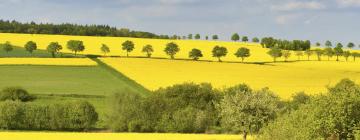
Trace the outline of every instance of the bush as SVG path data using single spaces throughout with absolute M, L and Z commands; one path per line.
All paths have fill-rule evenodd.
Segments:
M 7 101 L 5 100 L 18 101 L 25 102 L 34 100 L 35 98 L 35 96 L 30 95 L 27 91 L 21 88 L 17 87 L 9 87 L 4 89 L 3 89 L 0 94 L 0 101 Z

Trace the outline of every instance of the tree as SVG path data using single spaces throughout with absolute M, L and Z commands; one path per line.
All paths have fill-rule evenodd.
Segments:
M 105 44 L 102 44 L 102 45 L 100 49 L 103 54 L 104 52 L 104 56 L 106 56 L 106 54 L 110 52 L 110 48 Z
M 346 61 L 348 61 L 348 59 L 351 55 L 351 52 L 349 51 L 344 51 L 343 54 L 344 58 L 345 56 Z
M 238 33 L 234 33 L 231 38 L 232 41 L 236 41 L 240 40 L 240 37 Z
M 261 39 L 261 44 L 263 48 L 271 48 L 275 47 L 276 43 L 277 45 L 277 40 L 271 37 L 265 37 Z
M 24 47 L 25 47 L 26 51 L 28 51 L 31 55 L 33 52 L 33 51 L 37 49 L 37 44 L 35 42 L 31 41 L 30 41 L 26 43 Z
M 319 49 L 316 49 L 314 50 L 318 58 L 318 61 L 321 61 L 321 57 L 323 53 L 323 50 L 322 50 L 318 48 Z
M 355 44 L 351 42 L 349 43 L 348 43 L 347 47 L 351 49 L 355 47 Z
M 255 37 L 252 39 L 252 42 L 257 43 L 259 43 L 259 38 Z
M 243 62 L 245 58 L 250 57 L 250 49 L 243 47 L 241 47 L 241 49 L 240 47 L 234 55 L 237 57 L 240 57 L 242 59 L 242 63 Z
M 3 50 L 7 53 L 12 51 L 13 50 L 13 46 L 8 40 L 5 44 L 1 44 Z
M 129 57 L 129 52 L 132 52 L 133 51 L 135 47 L 134 48 L 134 43 L 131 41 L 128 40 L 126 41 L 122 44 L 122 50 L 125 50 L 127 53 L 127 57 Z
M 174 59 L 175 54 L 180 51 L 180 50 L 177 44 L 173 42 L 167 44 L 165 49 L 164 52 L 172 58 L 170 59 Z
M 0 101 L 7 101 L 5 100 L 17 101 L 26 102 L 34 100 L 36 97 L 31 95 L 24 89 L 20 87 L 5 87 L 0 93 Z
M 55 58 L 55 54 L 61 50 L 62 50 L 62 46 L 57 42 L 51 42 L 47 47 L 47 51 L 51 53 L 52 57 Z
M 195 36 L 195 40 L 196 38 L 197 40 L 201 38 L 200 34 L 196 34 Z
M 285 61 L 286 63 L 288 59 L 291 55 L 291 52 L 288 50 L 282 50 L 282 55 L 285 59 Z
M 303 52 L 304 51 L 297 51 L 296 50 L 295 55 L 298 56 L 298 62 L 303 55 L 304 55 Z
M 339 56 L 341 56 L 342 55 L 344 51 L 343 51 L 341 43 L 338 43 L 336 47 L 334 49 L 334 54 L 335 54 L 337 58 L 336 57 L 336 61 L 339 61 Z
M 67 43 L 67 48 L 73 52 L 74 52 L 75 56 L 77 55 L 77 52 L 81 52 L 85 50 L 85 46 L 83 45 L 83 41 L 77 40 L 69 40 Z
M 328 47 L 323 50 L 325 51 L 323 51 L 326 56 L 328 56 L 328 62 L 332 56 L 333 58 L 334 53 L 333 49 L 329 47 Z
M 282 56 L 283 54 L 282 55 L 282 50 L 277 47 L 274 47 L 270 49 L 267 53 L 268 54 L 272 57 L 273 57 L 274 62 L 276 62 L 276 60 L 277 58 Z
M 309 48 L 308 50 L 305 50 L 305 54 L 306 54 L 308 58 L 308 62 L 310 60 L 310 56 L 313 54 L 313 50 L 312 52 Z
M 242 39 L 243 43 L 244 42 L 250 41 L 249 40 L 247 36 L 243 36 Z
M 193 60 L 197 60 L 201 57 L 203 57 L 203 55 L 201 51 L 201 50 L 195 48 L 193 49 L 189 52 L 189 57 L 193 59 Z
M 218 40 L 219 39 L 218 35 L 213 35 L 212 38 L 214 40 Z
M 321 45 L 318 41 L 316 44 L 317 47 L 320 47 Z
M 360 53 L 356 52 L 352 52 L 351 54 L 354 60 L 355 61 L 356 61 L 356 57 L 359 57 L 360 55 Z
M 207 40 L 210 38 L 207 36 L 204 38 Z
M 212 53 L 213 57 L 217 57 L 219 62 L 222 62 L 221 57 L 222 57 L 226 56 L 228 52 L 227 49 L 227 48 L 220 46 L 215 46 L 212 51 Z
M 325 43 L 325 46 L 331 48 L 332 46 L 332 45 L 331 41 L 327 40 Z
M 193 39 L 193 34 L 188 34 L 188 39 Z
M 152 46 L 148 44 L 149 45 L 145 45 L 142 50 L 143 53 L 147 53 L 146 54 L 149 59 L 154 51 Z

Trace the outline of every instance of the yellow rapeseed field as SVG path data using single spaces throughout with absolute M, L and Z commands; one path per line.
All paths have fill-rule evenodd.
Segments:
M 0 65 L 50 65 L 77 66 L 93 66 L 97 65 L 97 63 L 88 58 L 0 58 Z
M 218 135 L 196 134 L 173 134 L 151 133 L 49 133 L 29 132 L 0 132 L 0 138 L 4 140 L 61 140 L 242 140 L 242 135 Z M 254 138 L 248 137 L 249 140 L 251 140 Z
M 350 78 L 356 81 L 360 81 L 360 63 L 358 62 L 314 61 L 306 61 L 287 63 L 271 63 L 263 65 L 253 64 L 230 63 L 208 62 L 200 62 L 176 60 L 146 59 L 132 58 L 102 58 L 101 60 L 115 68 L 119 71 L 148 88 L 152 90 L 171 85 L 186 82 L 197 82 L 195 83 L 207 82 L 211 83 L 217 88 L 227 87 L 238 84 L 245 83 L 256 89 L 268 87 L 284 99 L 288 99 L 293 93 L 303 91 L 310 94 L 315 94 L 326 91 L 326 86 L 334 84 L 343 78 Z

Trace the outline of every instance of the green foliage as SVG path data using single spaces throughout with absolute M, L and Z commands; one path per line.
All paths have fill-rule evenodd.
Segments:
M 212 55 L 213 57 L 217 57 L 219 62 L 223 61 L 221 59 L 221 57 L 225 57 L 227 54 L 228 53 L 227 48 L 220 46 L 215 46 L 212 51 Z
M 231 38 L 232 41 L 236 41 L 240 40 L 240 37 L 238 33 L 234 33 Z
M 355 44 L 351 42 L 349 42 L 347 46 L 347 47 L 351 49 L 356 46 L 355 45 Z
M 110 48 L 105 44 L 102 44 L 101 48 L 100 49 L 103 54 L 104 52 L 105 57 L 106 55 L 106 54 L 110 52 Z
M 316 44 L 317 47 L 320 47 L 321 45 L 318 41 Z
M 288 50 L 282 50 L 281 52 L 283 57 L 285 58 L 285 62 L 287 62 L 288 58 L 291 56 L 291 52 Z
M 62 46 L 57 42 L 52 42 L 48 45 L 47 50 L 47 51 L 51 53 L 52 57 L 55 58 L 55 54 L 61 51 L 59 50 L 62 50 Z
M 332 58 L 335 53 L 332 48 L 328 47 L 323 50 L 323 51 L 326 56 L 328 56 L 328 60 L 330 60 L 331 56 Z
M 259 38 L 255 37 L 252 39 L 252 42 L 257 43 L 259 43 L 260 39 L 259 41 Z
M 282 50 L 276 47 L 271 48 L 267 53 L 272 57 L 273 57 L 275 63 L 277 58 L 282 56 L 283 54 L 282 55 Z
M 342 48 L 343 46 L 342 47 L 341 43 L 338 43 L 336 47 L 334 49 L 334 54 L 335 54 L 337 58 L 336 61 L 339 61 L 339 56 L 343 55 L 343 51 L 344 52 Z
M 356 52 L 352 52 L 351 55 L 352 56 L 354 61 L 356 61 L 356 58 L 359 57 L 360 57 L 360 53 Z
M 127 53 L 127 58 L 129 56 L 129 52 L 132 52 L 133 51 L 135 47 L 133 42 L 128 40 L 123 43 L 122 44 L 122 50 L 125 50 Z
M 34 50 L 38 49 L 37 48 L 37 44 L 35 42 L 31 41 L 30 41 L 26 43 L 24 47 L 25 47 L 26 51 L 27 51 L 32 54 Z
M 332 46 L 332 45 L 331 41 L 327 40 L 325 43 L 325 46 L 331 48 Z
M 180 51 L 180 50 L 177 44 L 173 42 L 167 44 L 165 49 L 164 50 L 165 53 L 170 56 L 171 60 L 172 59 L 176 58 L 174 57 L 176 53 Z
M 305 50 L 305 52 L 304 52 L 307 56 L 308 58 L 308 62 L 310 60 L 310 56 L 313 54 L 313 50 L 312 52 L 309 48 L 309 50 Z
M 218 40 L 219 39 L 218 35 L 213 35 L 212 38 L 214 40 Z
M 0 46 L 2 49 L 3 50 L 7 53 L 12 51 L 13 49 L 13 45 L 11 45 L 11 43 L 7 41 L 6 43 L 2 44 L 0 44 Z
M 250 41 L 249 40 L 247 36 L 243 36 L 242 39 L 243 43 L 244 42 Z
M 241 48 L 240 47 L 234 55 L 237 57 L 241 57 L 242 61 L 243 62 L 246 57 L 250 57 L 250 50 L 248 48 L 242 47 Z
M 203 55 L 201 51 L 201 50 L 195 48 L 193 49 L 189 52 L 189 57 L 193 59 L 193 60 L 197 60 L 201 57 L 203 57 Z
M 146 53 L 146 54 L 149 59 L 154 51 L 153 47 L 152 46 L 148 44 L 149 45 L 145 45 L 142 49 L 142 52 L 145 53 Z
M 295 40 L 291 41 L 285 40 L 276 39 L 271 37 L 266 37 L 261 39 L 261 45 L 265 48 L 270 48 L 277 47 L 284 50 L 307 50 L 311 48 L 311 42 L 308 40 L 305 41 L 301 40 Z
M 321 61 L 321 56 L 323 55 L 324 51 L 320 49 L 316 49 L 314 50 L 318 58 L 318 61 Z
M 346 61 L 348 61 L 348 59 L 351 55 L 351 52 L 349 51 L 344 51 L 343 54 L 344 58 L 345 56 Z
M 67 48 L 73 52 L 74 52 L 75 56 L 77 55 L 77 52 L 81 52 L 85 50 L 85 45 L 84 47 L 83 41 L 77 40 L 69 40 L 67 43 Z
M 194 38 L 198 40 L 199 39 L 201 38 L 200 34 L 196 34 Z
M 193 34 L 188 34 L 188 39 L 193 39 Z
M 92 129 L 98 119 L 98 115 L 94 107 L 90 103 L 83 101 L 78 101 L 76 102 L 71 102 L 59 104 L 45 105 L 39 105 L 30 103 L 12 102 L 5 102 L 0 104 L 0 128 L 10 130 L 54 130 L 77 131 L 82 131 Z
M 0 93 L 0 101 L 8 101 L 6 100 L 15 101 L 19 101 L 24 102 L 31 101 L 35 99 L 35 96 L 30 95 L 26 90 L 19 87 L 6 87 L 8 88 L 4 88 Z

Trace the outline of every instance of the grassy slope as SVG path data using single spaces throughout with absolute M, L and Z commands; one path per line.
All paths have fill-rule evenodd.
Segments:
M 44 48 L 36 50 L 31 54 L 24 49 L 26 48 L 20 47 L 13 47 L 15 48 L 11 51 L 7 53 L 8 52 L 3 51 L 2 47 L 0 47 L 0 57 L 15 57 L 19 58 L 34 57 L 44 58 L 48 58 L 52 57 L 50 53 L 45 50 L 47 48 Z M 63 54 L 59 54 L 55 57 L 59 57 L 61 55 L 63 57 L 67 57 L 65 58 L 72 57 L 84 57 L 83 55 L 79 55 L 75 56 L 71 53 L 61 53 Z

